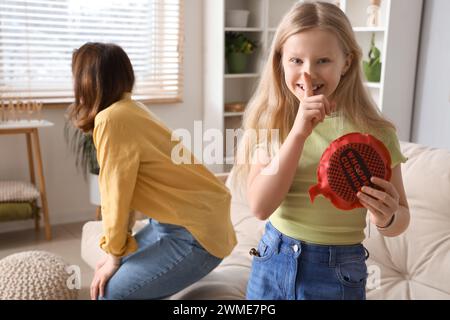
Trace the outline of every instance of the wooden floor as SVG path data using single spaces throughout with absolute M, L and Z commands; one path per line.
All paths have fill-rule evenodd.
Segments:
M 89 299 L 89 288 L 93 275 L 93 270 L 81 259 L 81 234 L 84 221 L 78 223 L 74 223 L 62 225 L 57 225 L 52 227 L 52 233 L 53 239 L 50 241 L 45 240 L 45 233 L 43 229 L 37 234 L 33 229 L 21 231 L 17 231 L 4 233 L 0 233 L 0 259 L 12 254 L 30 250 L 41 250 L 50 252 L 60 256 L 70 265 L 76 265 L 80 267 L 81 273 L 81 289 L 79 293 L 79 299 Z

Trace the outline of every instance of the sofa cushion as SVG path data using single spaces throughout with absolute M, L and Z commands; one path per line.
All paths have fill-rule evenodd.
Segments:
M 364 243 L 371 255 L 368 261 L 369 270 L 374 271 L 369 276 L 367 298 L 372 299 L 450 299 L 450 234 L 450 152 L 440 149 L 435 149 L 410 143 L 401 143 L 402 152 L 410 159 L 402 167 L 403 179 L 410 209 L 411 219 L 409 228 L 401 236 L 390 238 L 381 236 L 375 228 L 371 228 L 371 233 Z

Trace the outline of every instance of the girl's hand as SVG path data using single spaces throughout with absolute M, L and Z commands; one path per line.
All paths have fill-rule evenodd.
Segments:
M 95 273 L 90 288 L 90 294 L 92 300 L 97 300 L 99 293 L 102 298 L 104 295 L 104 287 L 108 281 L 120 267 L 120 260 L 114 256 L 108 255 L 103 258 L 97 263 Z
M 311 78 L 309 74 L 305 72 L 303 76 L 303 81 L 305 88 L 305 95 L 301 100 L 293 128 L 301 136 L 306 139 L 312 132 L 312 131 L 318 123 L 323 121 L 326 115 L 330 115 L 336 106 L 334 102 L 330 103 L 324 95 L 318 95 L 314 96 L 312 83 L 311 82 Z
M 367 186 L 362 187 L 361 191 L 357 193 L 360 203 L 369 210 L 372 223 L 379 227 L 386 227 L 390 222 L 393 217 L 394 213 L 396 213 L 399 208 L 399 199 L 400 197 L 396 189 L 392 183 L 383 179 L 376 177 L 372 177 L 371 182 L 385 190 L 384 192 Z

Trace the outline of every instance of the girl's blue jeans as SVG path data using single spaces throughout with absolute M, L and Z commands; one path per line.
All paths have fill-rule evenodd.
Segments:
M 105 293 L 103 299 L 160 299 L 172 295 L 199 280 L 218 266 L 222 259 L 215 257 L 205 250 L 185 228 L 180 226 L 160 223 L 154 219 L 150 219 L 149 224 L 139 231 L 135 236 L 139 246 L 138 250 L 122 259 L 120 268 L 116 272 L 109 280 L 105 288 Z
M 247 288 L 247 299 L 284 300 L 321 300 L 330 299 L 335 300 L 350 299 L 365 300 L 365 288 L 367 277 L 367 269 L 365 261 L 369 254 L 362 244 L 348 245 L 319 245 L 307 243 L 287 236 L 278 231 L 269 221 L 266 225 L 266 230 L 258 246 L 256 256 L 253 257 L 252 268 Z

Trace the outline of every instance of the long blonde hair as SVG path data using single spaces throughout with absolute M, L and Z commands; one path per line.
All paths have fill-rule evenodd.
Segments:
M 345 55 L 352 54 L 352 63 L 333 94 L 332 99 L 337 103 L 339 115 L 352 123 L 362 131 L 368 131 L 381 132 L 387 128 L 395 129 L 394 125 L 383 117 L 364 86 L 361 68 L 362 51 L 355 38 L 351 24 L 345 14 L 335 5 L 324 2 L 296 3 L 282 20 L 276 31 L 271 47 L 269 57 L 263 70 L 259 84 L 253 96 L 250 100 L 243 118 L 243 134 L 238 149 L 232 179 L 234 183 L 239 183 L 241 187 L 246 184 L 253 152 L 256 145 L 264 144 L 269 152 L 276 150 L 276 146 L 271 146 L 271 137 L 265 137 L 257 133 L 262 129 L 279 129 L 279 143 L 283 142 L 291 129 L 298 110 L 299 101 L 288 88 L 284 80 L 284 72 L 282 64 L 282 53 L 283 45 L 290 36 L 309 29 L 316 28 L 332 32 L 337 38 Z M 256 131 L 256 141 L 253 135 Z

